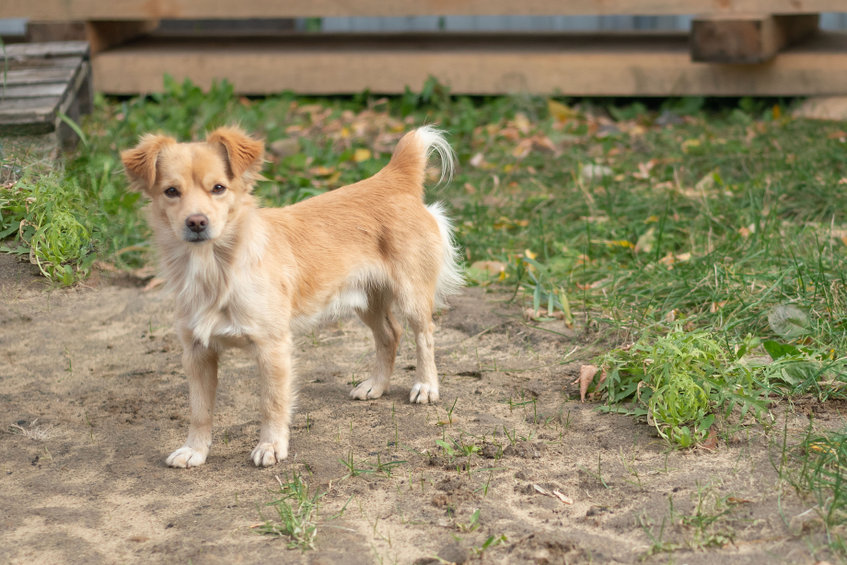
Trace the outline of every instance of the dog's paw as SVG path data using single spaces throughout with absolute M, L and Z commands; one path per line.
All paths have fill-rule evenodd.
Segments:
M 171 467 L 183 468 L 187 468 L 199 466 L 205 463 L 207 453 L 204 453 L 187 446 L 183 446 L 169 455 L 166 460 L 166 464 Z
M 353 389 L 350 393 L 351 398 L 360 400 L 375 399 L 381 397 L 387 387 L 382 384 L 377 383 L 371 378 L 362 382 Z
M 251 453 L 251 458 L 254 464 L 258 467 L 262 467 L 271 466 L 287 458 L 288 452 L 288 448 L 287 441 L 278 441 L 274 443 L 266 442 L 259 443 Z
M 416 383 L 411 390 L 410 395 L 410 402 L 424 404 L 437 402 L 439 399 L 439 394 L 438 387 L 422 383 Z

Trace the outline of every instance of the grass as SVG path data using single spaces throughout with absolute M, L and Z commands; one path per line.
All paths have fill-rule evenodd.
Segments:
M 307 484 L 298 473 L 294 473 L 284 481 L 277 477 L 279 484 L 278 498 L 265 505 L 274 508 L 277 516 L 273 519 L 266 519 L 263 524 L 257 525 L 256 530 L 262 534 L 284 537 L 288 539 L 287 544 L 288 549 L 297 548 L 302 550 L 313 549 L 318 527 L 318 516 L 319 502 L 325 493 L 317 491 L 311 494 Z
M 214 127 L 235 121 L 268 141 L 268 161 L 255 192 L 266 205 L 285 205 L 370 175 L 384 166 L 399 135 L 418 124 L 435 123 L 446 130 L 462 165 L 452 183 L 431 189 L 426 198 L 449 202 L 471 284 L 509 288 L 533 321 L 557 318 L 605 352 L 599 359 L 607 379 L 593 385 L 606 410 L 629 413 L 652 424 L 671 446 L 688 447 L 701 443 L 726 424 L 768 423 L 771 405 L 783 398 L 844 399 L 847 370 L 847 190 L 847 135 L 842 124 L 790 118 L 789 104 L 747 99 L 717 102 L 700 99 L 669 100 L 651 107 L 632 101 L 582 101 L 526 96 L 486 98 L 455 96 L 432 80 L 422 90 L 395 97 L 302 98 L 287 94 L 260 99 L 240 98 L 226 82 L 206 90 L 166 78 L 163 93 L 125 100 L 97 98 L 95 112 L 78 126 L 85 142 L 58 167 L 5 148 L 0 178 L 0 250 L 29 257 L 55 283 L 69 286 L 85 278 L 98 262 L 134 269 L 151 261 L 140 195 L 128 192 L 118 153 L 148 131 L 163 131 L 182 139 L 196 139 Z M 844 459 L 812 447 L 823 444 L 840 454 L 839 435 L 825 435 L 801 448 L 791 464 L 796 488 L 817 498 L 835 547 L 842 546 Z M 449 459 L 472 461 L 473 445 L 445 436 L 437 445 Z M 350 473 L 391 473 L 391 463 L 354 462 L 352 452 L 344 464 Z M 519 407 L 538 424 L 534 399 L 509 400 L 510 410 Z M 445 425 L 452 425 L 454 405 L 447 409 Z M 509 443 L 520 439 L 503 426 Z
M 799 493 L 812 501 L 814 509 L 824 526 L 827 545 L 842 556 L 847 555 L 847 429 L 817 433 L 810 424 L 808 433 L 800 445 L 795 448 L 791 454 L 791 464 L 781 469 L 781 476 L 791 484 Z

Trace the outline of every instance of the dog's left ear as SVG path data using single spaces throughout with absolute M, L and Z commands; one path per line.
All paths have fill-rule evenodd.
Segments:
M 244 180 L 250 182 L 256 178 L 262 166 L 264 154 L 264 143 L 249 136 L 238 127 L 222 127 L 215 130 L 208 135 L 206 141 L 210 144 L 220 144 L 223 148 L 232 178 L 248 177 Z

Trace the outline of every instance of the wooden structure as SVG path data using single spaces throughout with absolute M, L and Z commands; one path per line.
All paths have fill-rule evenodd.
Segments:
M 27 17 L 34 21 L 83 21 L 92 47 L 95 88 L 108 93 L 127 94 L 159 90 L 164 72 L 180 80 L 187 77 L 206 88 L 215 79 L 229 79 L 242 94 L 267 94 L 284 90 L 320 94 L 363 92 L 395 93 L 418 88 L 432 75 L 458 93 L 491 94 L 522 92 L 601 96 L 751 95 L 755 96 L 847 94 L 847 35 L 818 32 L 818 13 L 847 10 L 846 0 L 525 0 L 518 2 L 503 0 L 241 0 L 232 3 L 213 0 L 2 0 L 0 17 Z M 178 37 L 155 31 L 161 19 L 222 19 L 437 15 L 585 15 L 589 14 L 696 15 L 690 34 L 633 34 L 625 35 L 512 33 L 335 35 L 298 33 L 239 36 L 230 35 Z
M 58 144 L 69 145 L 75 141 L 75 135 L 62 118 L 63 114 L 75 122 L 81 114 L 90 112 L 92 104 L 92 94 L 88 44 L 82 41 L 29 44 L 14 44 L 5 46 L 0 85 L 0 135 L 56 135 Z

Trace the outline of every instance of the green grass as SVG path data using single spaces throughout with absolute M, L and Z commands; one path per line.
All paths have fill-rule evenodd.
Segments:
M 298 473 L 294 473 L 284 481 L 278 478 L 280 486 L 277 498 L 265 505 L 275 510 L 276 517 L 271 519 L 265 519 L 264 523 L 257 527 L 257 531 L 262 534 L 288 538 L 287 545 L 289 549 L 298 548 L 304 551 L 315 548 L 314 543 L 317 535 L 319 502 L 325 493 L 319 492 L 310 493 L 308 485 Z
M 801 495 L 805 496 L 814 503 L 813 507 L 824 526 L 827 545 L 843 557 L 847 554 L 847 429 L 822 433 L 814 432 L 811 425 L 809 432 L 802 443 L 792 453 L 792 464 L 781 474 Z
M 509 288 L 535 319 L 559 319 L 576 330 L 588 346 L 573 357 L 587 362 L 599 349 L 607 380 L 593 384 L 606 410 L 627 412 L 652 423 L 671 446 L 693 446 L 724 426 L 767 424 L 772 404 L 784 398 L 844 399 L 847 374 L 847 216 L 847 133 L 843 124 L 789 118 L 790 104 L 759 101 L 670 100 L 650 107 L 632 101 L 578 101 L 527 96 L 483 98 L 455 96 L 434 81 L 398 97 L 305 98 L 287 94 L 260 99 L 240 98 L 226 82 L 207 90 L 167 79 L 161 94 L 124 100 L 97 98 L 95 112 L 79 125 L 86 141 L 57 168 L 4 148 L 0 176 L 0 244 L 4 251 L 28 256 L 50 279 L 67 286 L 85 278 L 98 260 L 125 269 L 151 262 L 140 195 L 128 192 L 118 154 L 148 131 L 163 131 L 184 140 L 199 138 L 215 127 L 234 122 L 268 141 L 268 161 L 255 191 L 266 205 L 285 205 L 367 176 L 384 166 L 399 135 L 419 124 L 434 123 L 447 130 L 461 165 L 452 183 L 428 190 L 428 199 L 446 201 L 452 211 L 471 283 Z M 843 474 L 844 458 L 825 459 L 807 448 L 793 464 L 809 471 L 794 482 L 804 493 L 830 493 L 831 502 L 820 505 L 830 521 L 834 548 L 839 544 L 844 494 L 832 481 Z M 439 445 L 448 457 L 472 459 L 464 443 L 444 437 Z M 381 461 L 354 464 L 352 455 L 344 463 L 351 472 L 391 472 Z

